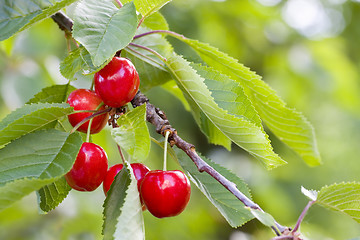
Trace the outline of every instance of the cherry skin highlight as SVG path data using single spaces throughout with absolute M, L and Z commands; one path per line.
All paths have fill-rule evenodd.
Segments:
M 78 89 L 71 92 L 66 102 L 71 106 L 74 107 L 74 110 L 96 110 L 98 106 L 102 103 L 102 99 L 93 91 L 86 89 Z M 109 117 L 108 113 L 93 118 L 90 133 L 93 134 L 100 132 L 105 126 L 107 122 Z M 85 118 L 93 114 L 94 113 L 88 112 L 78 113 L 68 115 L 68 119 L 71 125 L 74 127 Z M 83 124 L 76 130 L 86 133 L 89 125 L 89 120 Z M 103 106 L 98 109 L 100 110 L 104 110 L 106 106 Z
M 151 214 L 159 218 L 170 217 L 178 215 L 184 210 L 188 203 L 190 198 L 191 190 L 190 183 L 188 179 L 184 173 L 178 170 L 169 171 L 155 170 L 147 173 L 144 178 L 141 185 L 141 190 L 140 192 L 145 205 Z
M 95 90 L 100 96 L 106 105 L 116 108 L 123 106 L 132 100 L 136 94 L 138 90 L 140 82 L 138 74 L 134 66 L 131 61 L 125 58 L 118 57 L 114 57 L 106 66 L 94 75 Z
M 103 183 L 103 189 L 106 196 L 107 194 L 107 193 L 116 176 L 121 170 L 123 168 L 123 164 L 116 164 L 108 169 L 106 176 Z M 140 186 L 144 177 L 150 170 L 148 167 L 143 164 L 139 163 L 132 163 L 134 164 L 130 164 L 133 170 L 135 177 L 138 182 L 137 183 L 139 191 L 140 191 Z
M 108 164 L 106 152 L 100 146 L 93 143 L 84 142 L 81 147 L 74 164 L 72 168 L 65 176 L 65 178 L 70 186 L 74 189 L 80 191 L 92 191 L 99 187 L 105 178 L 107 172 Z

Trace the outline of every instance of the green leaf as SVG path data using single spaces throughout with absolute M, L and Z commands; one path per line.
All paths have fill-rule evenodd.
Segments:
M 119 126 L 118 128 L 114 128 L 110 131 L 116 143 L 126 151 L 130 155 L 132 160 L 137 161 L 144 161 L 148 155 L 150 151 L 150 137 L 147 125 L 146 124 L 146 105 L 144 104 L 123 115 L 119 118 L 117 122 Z
M 349 216 L 357 222 L 360 223 L 360 183 L 356 182 L 349 182 L 345 183 L 335 184 L 323 187 L 318 193 L 316 203 L 324 207 L 329 209 L 347 214 Z
M 245 209 L 247 209 L 251 212 L 253 216 L 259 220 L 260 222 L 266 226 L 271 227 L 276 226 L 275 221 L 275 219 L 269 214 L 265 212 L 261 211 L 257 209 L 253 209 L 248 207 Z
M 49 212 L 55 208 L 65 199 L 72 188 L 69 186 L 65 178 L 66 177 L 61 177 L 61 178 L 54 182 L 43 187 L 37 191 L 38 199 L 39 203 L 38 203 L 41 210 L 45 212 Z
M 165 83 L 166 84 L 161 85 L 162 88 L 170 93 L 174 96 L 179 99 L 184 106 L 184 108 L 188 111 L 190 111 L 190 106 L 188 102 L 186 100 L 183 93 L 182 92 L 179 88 L 174 80 L 172 80 Z
M 141 80 L 140 84 L 140 88 L 142 92 L 146 92 L 153 87 L 163 84 L 172 79 L 172 78 L 165 65 L 162 59 L 160 59 L 152 53 L 144 49 L 133 46 L 127 46 L 122 54 L 122 56 L 130 59 L 136 67 L 139 74 Z M 157 34 L 153 34 L 145 37 L 139 38 L 134 40 L 133 43 L 149 48 L 159 53 L 165 58 L 171 54 L 173 50 L 172 47 L 162 35 Z M 141 27 L 136 34 L 139 34 L 153 30 L 149 28 Z
M 153 30 L 169 30 L 169 27 L 167 22 L 165 18 L 161 13 L 157 12 L 147 17 L 142 24 L 142 26 L 144 26 Z
M 167 3 L 171 1 L 172 0 L 134 0 L 135 4 L 137 10 L 142 14 L 143 18 L 145 18 L 156 12 L 161 8 Z
M 145 239 L 144 225 L 143 220 L 142 211 L 136 179 L 131 168 L 130 164 L 125 164 L 126 167 L 121 170 L 117 175 L 108 193 L 108 196 L 105 201 L 103 206 L 104 208 L 104 217 L 103 230 L 104 240 L 141 240 Z
M 85 48 L 84 46 L 79 46 L 81 47 L 77 48 L 70 52 L 70 54 L 61 62 L 60 67 L 60 71 L 63 76 L 67 79 L 71 80 L 75 80 L 76 79 L 74 75 L 79 72 L 83 74 L 91 74 L 95 72 L 96 72 L 104 66 L 107 62 L 104 64 L 97 67 L 94 66 L 89 53 Z
M 317 147 L 314 130 L 312 126 L 301 113 L 289 108 L 277 94 L 274 90 L 269 87 L 259 76 L 241 64 L 235 59 L 213 47 L 203 43 L 177 35 L 171 35 L 183 41 L 192 47 L 208 65 L 231 77 L 235 81 L 239 82 L 252 102 L 261 118 L 275 135 L 303 158 L 306 163 L 311 166 L 315 166 L 321 164 L 320 156 Z
M 26 195 L 43 187 L 44 186 L 56 181 L 70 170 L 74 162 L 82 143 L 80 135 L 76 133 L 71 134 L 52 129 L 47 130 L 43 130 L 28 134 L 12 142 L 2 149 L 0 149 L 0 211 Z
M 251 122 L 230 114 L 216 104 L 210 92 L 204 83 L 204 79 L 199 76 L 194 69 L 191 68 L 188 62 L 175 54 L 166 62 L 174 77 L 187 99 L 191 99 L 195 102 L 197 106 L 202 112 L 207 119 L 227 137 L 235 143 L 263 162 L 269 170 L 270 169 L 279 166 L 285 163 L 278 155 L 274 153 L 271 145 L 266 134 L 262 129 Z
M 202 192 L 220 212 L 232 227 L 237 227 L 244 224 L 253 218 L 252 214 L 244 208 L 244 204 L 216 180 L 208 174 L 204 172 L 200 173 L 195 165 L 191 160 L 184 152 L 177 149 L 176 152 L 180 164 L 190 177 L 190 179 Z M 249 190 L 244 182 L 234 174 L 225 168 L 204 157 L 200 156 L 207 163 L 223 176 L 236 184 L 238 189 L 249 198 L 251 198 Z
M 227 76 L 215 70 L 215 69 L 198 64 L 192 64 L 191 66 L 195 69 L 200 76 L 206 80 L 204 81 L 216 103 L 222 108 L 226 110 L 231 114 L 240 118 L 243 118 L 251 122 L 260 127 L 262 127 L 260 118 L 253 105 L 244 92 L 242 86 L 237 82 L 231 79 Z
M 132 2 L 124 5 L 120 10 L 116 5 L 116 2 L 109 0 L 102 1 L 94 0 L 83 0 L 78 5 L 76 9 L 76 15 L 74 19 L 73 33 L 73 37 L 83 45 L 84 45 L 90 54 L 93 62 L 96 67 L 102 64 L 112 57 L 117 51 L 122 49 L 128 45 L 135 34 L 137 27 L 137 19 L 135 6 Z
M 0 146 L 9 142 L 21 136 L 40 129 L 48 124 L 65 116 L 66 116 L 73 111 L 73 108 L 68 105 L 70 104 L 63 103 L 59 104 L 59 103 L 40 103 L 36 104 L 25 105 L 14 111 L 5 117 L 0 123 Z
M 301 192 L 308 198 L 312 201 L 316 201 L 318 193 L 317 191 L 313 190 L 309 190 L 305 188 L 302 185 L 301 188 Z
M 36 103 L 61 103 L 66 102 L 68 96 L 71 92 L 75 90 L 75 88 L 69 84 L 64 84 L 66 85 L 55 85 L 48 87 L 44 88 L 31 99 L 27 102 L 27 104 Z
M 16 33 L 21 31 L 29 27 L 33 24 L 41 20 L 50 16 L 58 11 L 63 8 L 78 0 L 34 0 L 30 1 L 18 0 L 0 0 L 0 41 L 4 40 L 10 37 Z
M 211 68 L 196 64 L 190 65 L 195 69 L 200 76 L 206 80 L 204 82 L 210 91 L 214 100 L 218 105 L 229 113 L 235 116 L 252 122 L 262 129 L 261 120 L 251 102 L 249 101 L 242 88 L 239 84 L 231 79 L 227 76 L 222 74 Z M 231 141 L 203 114 L 192 104 L 194 111 L 200 112 L 194 115 L 202 131 L 208 138 L 211 143 L 223 146 L 230 151 L 231 149 Z

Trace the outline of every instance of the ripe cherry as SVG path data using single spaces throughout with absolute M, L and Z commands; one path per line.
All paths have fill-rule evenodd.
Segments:
M 86 89 L 78 89 L 71 92 L 66 102 L 70 104 L 70 106 L 74 107 L 74 110 L 96 110 L 98 106 L 102 103 L 102 99 L 93 91 Z M 100 132 L 105 126 L 107 122 L 109 117 L 108 113 L 95 117 L 92 122 L 90 133 L 92 134 Z M 85 112 L 83 113 L 77 113 L 68 115 L 69 123 L 74 127 L 85 118 L 93 114 L 90 112 Z M 87 132 L 88 126 L 90 120 L 80 126 L 77 130 L 81 132 Z M 104 110 L 106 106 L 102 106 L 99 110 Z
M 117 164 L 111 167 L 110 167 L 107 173 L 103 183 L 103 189 L 106 196 L 107 194 L 107 193 L 116 176 L 121 170 L 123 168 L 123 164 Z M 140 191 L 140 186 L 144 177 L 150 170 L 148 167 L 143 164 L 139 163 L 132 163 L 134 164 L 130 164 L 133 170 L 135 177 L 138 182 L 137 183 L 139 191 Z
M 72 168 L 65 176 L 68 183 L 73 189 L 80 191 L 92 191 L 96 189 L 103 181 L 106 175 L 108 166 L 107 156 L 105 151 L 100 146 L 93 143 L 84 142 L 81 147 L 74 164 Z
M 95 90 L 100 96 L 106 105 L 116 108 L 123 106 L 132 100 L 136 94 L 138 90 L 140 82 L 138 74 L 134 66 L 131 61 L 125 58 L 118 57 L 114 57 L 106 66 L 94 75 Z
M 140 192 L 145 205 L 149 211 L 151 213 L 156 217 L 161 218 L 175 216 L 181 213 L 185 208 L 189 202 L 191 190 L 190 183 L 188 179 L 184 173 L 178 170 L 169 171 L 155 170 L 147 173 L 144 178 L 141 185 L 141 190 Z

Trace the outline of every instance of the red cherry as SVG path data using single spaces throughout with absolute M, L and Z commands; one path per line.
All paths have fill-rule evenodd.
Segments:
M 114 57 L 106 66 L 94 75 L 95 90 L 100 96 L 106 105 L 116 108 L 123 106 L 132 100 L 136 94 L 138 90 L 140 82 L 138 74 L 134 66 L 131 61 L 125 58 L 118 57 Z
M 86 89 L 78 89 L 71 92 L 67 100 L 67 101 L 73 108 L 74 106 L 74 110 L 94 110 L 102 103 L 102 99 L 93 91 Z M 94 118 L 93 119 L 90 133 L 92 134 L 100 132 L 105 126 L 107 122 L 109 117 L 108 113 L 101 115 Z M 93 114 L 90 112 L 88 113 L 79 113 L 68 115 L 69 123 L 74 127 L 85 118 Z M 87 121 L 78 128 L 77 130 L 81 132 L 87 132 L 89 121 Z M 104 110 L 106 106 L 102 106 L 99 110 Z
M 178 170 L 169 171 L 155 170 L 147 173 L 144 178 L 142 182 L 141 189 L 141 195 L 146 207 L 154 216 L 159 218 L 175 216 L 181 213 L 185 208 L 190 198 L 191 189 L 189 180 L 184 173 Z
M 103 189 L 106 196 L 107 194 L 107 193 L 116 176 L 121 170 L 123 168 L 123 164 L 117 164 L 111 167 L 110 167 L 107 173 L 103 183 Z M 135 177 L 138 182 L 137 183 L 139 191 L 140 191 L 140 186 L 144 177 L 150 170 L 148 167 L 143 164 L 139 163 L 132 163 L 134 164 L 130 164 L 133 170 Z
M 92 191 L 96 189 L 103 181 L 106 175 L 108 166 L 107 156 L 105 151 L 100 146 L 93 143 L 84 142 L 81 147 L 74 164 L 72 168 L 65 176 L 68 183 L 73 189 L 80 191 Z

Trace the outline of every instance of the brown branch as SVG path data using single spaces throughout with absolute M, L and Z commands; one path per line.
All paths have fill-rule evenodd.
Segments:
M 245 195 L 237 188 L 236 184 L 230 181 L 205 162 L 197 153 L 194 146 L 184 140 L 178 135 L 176 130 L 170 124 L 164 112 L 157 108 L 153 105 L 149 103 L 149 99 L 143 94 L 139 91 L 131 102 L 134 108 L 142 105 L 146 103 L 146 120 L 156 127 L 156 132 L 164 136 L 165 136 L 166 131 L 170 131 L 169 139 L 168 140 L 171 146 L 175 145 L 186 153 L 191 159 L 195 164 L 200 172 L 206 172 L 215 179 L 235 196 L 246 206 L 258 210 L 263 211 L 258 205 L 251 200 Z M 276 227 L 271 227 L 278 236 L 281 234 L 276 230 L 278 229 L 282 232 L 289 229 L 277 223 L 276 222 Z
M 71 34 L 73 25 L 73 21 L 63 13 L 62 12 L 58 12 L 51 16 L 51 17 L 58 25 L 60 29 L 64 31 L 65 33 L 70 34 Z

